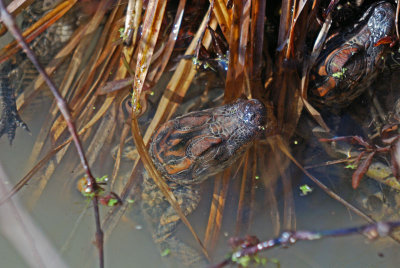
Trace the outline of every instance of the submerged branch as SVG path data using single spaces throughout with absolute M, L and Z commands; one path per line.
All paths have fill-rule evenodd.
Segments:
M 341 229 L 318 231 L 291 231 L 283 232 L 279 237 L 254 244 L 249 242 L 248 239 L 244 239 L 232 238 L 241 241 L 240 246 L 242 249 L 232 253 L 229 258 L 226 259 L 218 264 L 210 267 L 215 268 L 223 267 L 229 264 L 236 263 L 240 263 L 240 258 L 247 256 L 253 257 L 259 252 L 268 250 L 280 246 L 287 247 L 299 241 L 304 241 L 319 240 L 323 238 L 332 237 L 351 236 L 349 235 L 361 234 L 365 235 L 368 239 L 372 240 L 390 235 L 396 228 L 400 227 L 400 222 L 378 222 L 374 224 L 370 224 L 361 226 Z

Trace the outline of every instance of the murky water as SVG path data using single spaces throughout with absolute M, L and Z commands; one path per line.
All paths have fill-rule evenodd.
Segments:
M 92 244 L 94 233 L 94 224 L 93 213 L 90 205 L 82 217 L 81 213 L 88 207 L 87 201 L 75 188 L 76 177 L 73 173 L 60 171 L 53 175 L 36 204 L 32 207 L 32 195 L 38 187 L 37 176 L 18 193 L 23 205 L 27 208 L 35 221 L 59 252 L 63 247 L 63 259 L 72 267 L 97 267 L 96 253 Z M 289 248 L 278 248 L 262 254 L 262 256 L 277 259 L 282 267 L 395 267 L 398 261 L 399 244 L 388 238 L 372 242 L 361 236 L 353 236 L 342 238 L 330 238 L 319 241 L 307 242 L 300 242 Z M 296 225 L 298 229 L 313 230 L 335 229 L 365 224 L 365 221 L 328 196 L 294 167 L 290 166 L 287 173 L 292 183 Z M 125 215 L 115 228 L 105 246 L 107 267 L 164 267 L 166 257 L 161 257 L 142 218 L 139 204 L 133 203 Z M 35 108 L 35 117 L 31 119 L 23 112 L 22 115 L 29 125 L 32 135 L 18 129 L 14 145 L 9 147 L 8 141 L 2 137 L 0 144 L 0 159 L 10 178 L 10 185 L 15 184 L 27 171 L 26 162 L 47 110 L 44 104 Z M 230 250 L 226 241 L 235 234 L 238 198 L 240 189 L 240 177 L 235 175 L 230 184 L 219 239 L 212 253 L 214 262 L 221 260 Z M 265 184 L 260 180 L 256 180 L 255 196 L 251 222 L 247 233 L 256 235 L 262 240 L 274 237 L 274 225 L 271 219 L 271 205 L 266 197 Z M 352 172 L 334 168 L 327 170 L 313 168 L 312 173 L 350 202 L 354 202 L 355 196 L 350 188 L 350 178 Z M 213 179 L 210 179 L 202 188 L 204 194 L 199 208 L 188 217 L 200 236 L 204 237 L 212 197 Z M 1 259 L 3 267 L 25 267 L 25 263 L 4 238 L 0 242 Z M 279 180 L 275 193 L 281 220 L 283 216 L 284 203 L 281 183 Z M 192 236 L 184 225 L 180 224 L 178 234 L 190 244 L 197 246 Z M 309 195 L 302 196 L 298 186 L 308 184 L 313 190 Z M 300 157 L 312 157 L 312 150 L 305 150 Z M 93 170 L 101 170 L 106 174 L 111 174 L 112 170 L 104 171 L 94 164 Z M 109 208 L 102 208 L 101 214 L 103 218 Z M 337 178 L 338 173 L 343 173 L 345 178 Z M 268 175 L 259 174 L 263 178 L 268 179 Z M 268 267 L 277 267 L 271 262 Z M 129 167 L 129 162 L 123 164 Z M 67 165 L 64 161 L 61 165 Z

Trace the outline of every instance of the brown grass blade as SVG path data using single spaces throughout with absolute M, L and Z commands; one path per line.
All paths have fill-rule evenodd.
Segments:
M 34 1 L 32 0 L 13 0 L 13 1 L 9 3 L 7 7 L 7 11 L 12 14 L 15 15 L 17 15 L 13 13 L 16 12 L 16 13 L 22 9 L 29 5 Z
M 82 39 L 85 34 L 86 34 L 88 29 L 94 29 L 94 27 L 91 27 L 92 23 L 99 23 L 94 20 L 95 16 L 89 23 L 81 27 L 76 31 L 74 35 L 70 41 L 55 57 L 50 63 L 46 69 L 47 73 L 53 73 L 55 70 L 67 55 L 72 52 Z M 39 135 L 35 143 L 33 148 L 32 153 L 28 162 L 30 164 L 27 166 L 32 166 L 34 162 L 38 157 L 46 141 L 49 130 L 54 119 L 57 114 L 57 110 L 53 104 L 53 110 L 52 108 L 47 121 L 46 119 L 46 125 L 43 126 Z M 17 101 L 17 106 L 22 106 L 25 102 L 25 94 L 30 95 L 34 94 L 44 82 L 43 78 L 40 75 L 35 82 L 35 85 L 31 94 L 27 91 L 24 91 Z M 74 60 L 74 56 L 71 61 L 70 65 L 78 64 L 79 60 Z M 64 86 L 62 86 L 64 94 L 68 88 L 64 82 Z M 67 72 L 72 78 L 74 75 L 70 69 L 70 71 Z M 97 16 L 97 20 L 98 22 L 101 18 Z M 104 8 L 104 3 L 107 1 L 103 1 L 103 10 Z M 76 59 L 77 55 L 78 54 L 74 54 L 75 58 Z M 98 15 L 102 15 L 100 11 Z M 64 124 L 64 131 L 66 126 Z M 100 45 L 103 42 L 99 42 Z M 94 56 L 93 59 L 97 59 Z M 76 74 L 76 68 L 74 72 Z M 82 78 L 84 72 L 81 75 Z
M 278 51 L 282 51 L 285 46 L 287 45 L 288 41 L 288 32 L 290 28 L 291 16 L 292 11 L 293 3 L 294 0 L 282 0 L 281 14 L 280 18 L 279 29 L 278 39 L 277 48 Z
M 255 190 L 255 186 L 256 172 L 257 168 L 256 153 L 255 147 L 252 147 L 246 154 L 244 158 L 244 164 L 241 184 L 239 196 L 238 210 L 236 219 L 235 236 L 245 233 L 247 234 L 249 229 L 251 219 L 252 219 L 253 206 Z M 248 209 L 248 213 L 244 212 Z
M 284 209 L 282 227 L 285 230 L 292 230 L 296 229 L 296 220 L 294 208 L 295 208 L 294 204 L 292 186 L 290 178 L 289 178 L 286 170 L 289 165 L 289 160 L 285 156 L 285 154 L 278 150 L 279 146 L 276 144 L 274 139 L 267 139 L 269 146 L 274 153 L 269 161 L 271 161 L 275 170 L 277 176 L 282 180 L 283 186 L 283 191 Z
M 51 177 L 55 170 L 62 160 L 64 156 L 67 152 L 71 144 L 69 144 L 64 147 L 58 152 L 50 159 L 49 158 L 46 164 L 46 167 L 42 174 L 38 180 L 39 181 L 38 185 L 34 188 L 29 197 L 29 201 L 27 203 L 27 209 L 31 212 L 36 205 L 51 178 Z M 29 177 L 25 178 L 28 179 Z
M 293 52 L 305 49 L 305 43 L 306 37 L 309 27 L 309 21 L 308 17 L 311 12 L 315 12 L 314 8 L 311 10 L 306 7 L 312 4 L 310 1 L 298 1 L 284 0 L 282 3 L 282 12 L 279 31 L 278 42 L 278 52 L 276 66 L 277 71 L 274 75 L 273 81 L 269 85 L 274 103 L 276 106 L 277 121 L 279 130 L 283 133 L 285 137 L 291 137 L 295 129 L 304 105 L 301 99 L 301 79 L 296 67 L 299 63 L 298 54 Z M 303 88 L 304 88 L 306 80 L 303 80 Z
M 276 152 L 273 159 L 275 163 L 275 165 L 278 169 L 283 185 L 283 191 L 284 209 L 282 227 L 285 230 L 296 230 L 296 222 L 295 209 L 293 195 L 292 183 L 288 175 L 285 166 L 285 165 L 281 164 L 285 162 L 284 155 L 280 151 L 274 150 Z M 276 145 L 274 143 L 270 143 L 271 147 Z
M 166 1 L 151 0 L 147 6 L 145 17 L 144 19 L 142 37 L 139 42 L 139 49 L 136 67 L 135 71 L 134 86 L 134 94 L 132 98 L 132 104 L 135 108 L 138 105 L 139 97 L 141 94 L 150 65 L 154 49 L 160 30 L 162 19 L 163 19 L 166 5 Z
M 363 159 L 354 172 L 352 176 L 352 185 L 353 189 L 357 189 L 362 178 L 366 173 L 368 170 L 368 169 L 372 162 L 374 156 L 376 152 L 372 152 L 368 154 L 365 159 Z
M 44 17 L 40 19 L 30 27 L 23 33 L 23 36 L 28 44 L 30 42 L 35 38 L 63 16 L 66 12 L 72 8 L 77 1 L 78 0 L 68 0 L 61 3 L 55 8 L 51 12 L 47 13 Z M 19 51 L 21 48 L 15 40 L 0 50 L 0 63 L 8 59 L 12 55 Z
M 125 78 L 123 79 L 110 81 L 106 83 L 96 91 L 96 94 L 99 95 L 103 95 L 116 91 L 120 90 L 129 86 L 133 84 L 134 78 Z
M 226 78 L 224 101 L 226 102 L 230 102 L 237 98 L 245 92 L 245 86 L 244 82 L 245 76 L 246 50 L 249 32 L 250 14 L 251 1 L 234 0 L 233 15 L 229 43 L 229 61 L 228 70 Z
M 265 202 L 269 209 L 269 213 L 273 227 L 273 232 L 276 236 L 280 233 L 281 227 L 281 223 L 280 214 L 278 208 L 278 204 L 275 191 L 276 187 L 276 183 L 279 177 L 279 172 L 276 167 L 274 157 L 277 151 L 273 151 L 275 147 L 267 146 L 260 144 L 262 146 L 261 149 L 256 151 L 258 161 L 258 165 L 260 169 L 260 176 L 265 186 L 266 191 L 265 198 Z M 272 152 L 269 155 L 265 154 L 266 151 Z M 287 166 L 286 162 L 279 164 Z
M 230 34 L 231 30 L 230 29 L 232 24 L 231 19 L 231 12 L 226 8 L 226 4 L 224 0 L 215 0 L 214 3 L 214 7 L 213 11 L 220 27 L 226 40 L 230 40 Z M 210 4 L 212 1 L 214 0 L 210 0 Z
M 52 61 L 48 65 L 45 69 L 47 74 L 50 75 L 55 71 L 64 60 L 66 56 L 68 56 L 78 44 L 86 31 L 87 25 L 80 27 L 75 33 L 74 35 L 65 47 L 59 51 Z M 38 76 L 38 78 L 34 82 L 34 87 L 29 87 L 20 94 L 17 99 L 17 106 L 18 110 L 23 109 L 26 101 L 36 94 L 35 92 L 44 84 L 44 80 L 42 76 Z
M 57 102 L 53 101 L 49 114 L 47 114 L 45 122 L 40 131 L 33 146 L 32 151 L 27 163 L 27 168 L 31 168 L 37 160 L 38 159 L 43 147 L 45 144 L 47 140 L 48 134 L 51 128 L 52 123 L 58 111 L 56 107 L 56 103 Z
M 303 99 L 302 100 L 307 110 L 313 117 L 317 122 L 325 131 L 330 132 L 330 130 L 328 126 L 326 124 L 321 115 L 307 100 Z
M 228 169 L 223 172 L 221 177 L 218 177 L 215 181 L 213 196 L 213 201 L 211 205 L 208 222 L 205 234 L 204 242 L 211 252 L 214 250 L 219 234 L 222 224 L 223 213 L 225 205 L 226 197 L 227 192 L 231 175 L 231 169 Z
M 102 12 L 96 12 L 96 15 L 87 23 L 76 30 L 73 36 L 66 46 L 60 51 L 48 65 L 45 71 L 49 74 L 52 74 L 60 64 L 64 61 L 65 57 L 69 55 L 78 45 L 84 37 L 86 35 L 91 32 L 95 30 L 104 15 L 104 13 L 106 10 L 106 1 L 102 1 L 102 4 L 99 10 Z M 109 17 L 110 18 L 103 30 L 104 34 L 97 43 L 99 44 L 96 49 L 98 52 L 100 47 L 101 49 L 104 43 L 108 38 L 106 37 L 109 30 L 109 25 L 117 12 L 122 9 L 122 7 L 119 9 L 115 9 Z M 17 104 L 18 109 L 22 108 L 24 103 L 25 99 L 30 99 L 33 93 L 29 89 L 25 91 L 18 97 Z M 93 56 L 90 63 L 86 64 L 92 67 L 91 72 L 93 74 L 93 69 L 97 68 L 103 60 L 99 60 L 94 66 L 93 62 L 99 57 L 97 56 Z M 35 82 L 34 90 L 37 90 L 44 82 L 43 77 L 39 76 Z M 72 60 L 71 64 L 77 64 L 82 60 L 77 58 L 76 53 Z M 109 46 L 104 49 L 104 55 L 110 56 Z M 92 81 L 85 76 L 81 80 L 88 81 Z M 86 73 L 87 69 L 83 72 Z
M 115 75 L 114 80 L 120 80 L 125 79 L 126 76 L 128 72 L 128 68 L 126 68 L 125 64 L 122 63 L 122 58 L 119 64 Z M 132 46 L 128 47 L 124 47 L 123 50 L 122 54 L 127 62 L 130 62 L 134 60 L 134 54 L 133 56 L 134 50 L 135 48 Z M 126 78 L 128 79 L 132 79 L 132 84 L 133 82 L 133 76 L 131 77 Z M 108 54 L 104 53 L 105 56 Z
M 24 178 L 20 180 L 8 195 L 0 201 L 0 205 L 7 199 L 11 197 L 20 190 L 23 186 L 27 184 L 32 177 L 54 156 L 54 154 L 58 152 L 66 146 L 70 144 L 72 140 L 70 136 L 65 142 L 48 152 L 45 157 L 40 160 L 37 165 L 32 168 Z M 103 104 L 101 109 L 97 112 L 85 126 L 81 128 L 78 134 L 80 136 L 90 129 L 93 125 L 97 123 L 102 117 L 114 100 L 113 96 L 106 98 Z
M 308 77 L 310 71 L 318 57 L 325 43 L 326 38 L 332 22 L 331 13 L 329 13 L 324 23 L 314 44 L 313 50 L 309 61 L 304 64 L 303 69 L 303 76 L 301 82 L 301 97 L 306 109 L 321 127 L 325 129 L 328 133 L 330 131 L 319 112 L 307 101 Z
M 65 144 L 66 146 L 56 154 L 56 156 L 49 160 L 45 170 L 40 177 L 39 184 L 34 190 L 30 197 L 29 206 L 30 209 L 33 209 L 45 189 L 53 174 L 58 165 L 60 164 L 68 150 L 70 144 Z M 88 157 L 88 162 L 93 163 L 93 157 L 97 156 L 89 149 L 87 153 Z M 88 131 L 85 132 L 86 135 L 82 135 L 80 132 L 80 137 L 83 143 L 88 135 Z M 101 142 L 100 140 L 94 139 L 93 142 Z M 71 162 L 71 170 L 74 163 Z M 104 122 L 105 117 L 101 117 L 103 118 L 102 122 Z M 71 183 L 71 180 L 67 181 L 67 182 Z M 101 133 L 100 131 L 95 133 Z M 53 112 L 56 113 L 56 110 Z M 87 114 L 89 113 L 84 113 Z
M 396 9 L 396 16 L 395 21 L 396 33 L 397 39 L 400 39 L 399 27 L 398 25 L 399 21 L 398 20 L 400 12 L 400 2 L 397 2 Z
M 130 125 L 125 123 L 124 125 L 121 133 L 119 146 L 115 160 L 115 162 L 113 170 L 111 177 L 110 185 L 110 189 L 115 192 L 114 187 L 115 181 L 116 181 L 120 166 L 122 152 L 126 137 L 129 133 L 130 129 Z M 121 192 L 119 190 L 119 188 L 117 192 Z
M 46 156 L 41 159 L 19 182 L 11 189 L 9 193 L 3 197 L 0 201 L 0 205 L 1 205 L 7 200 L 20 190 L 21 190 L 23 186 L 25 186 L 36 173 L 44 166 L 45 166 L 52 157 L 66 145 L 64 144 L 53 149 L 49 152 L 48 152 Z
M 295 35 L 294 37 L 296 25 L 299 21 L 299 18 L 303 11 L 305 6 L 309 1 L 307 0 L 299 0 L 298 4 L 298 0 L 295 0 L 291 9 L 295 11 L 295 14 L 291 16 L 290 30 L 289 33 L 288 42 L 288 46 L 286 52 L 286 58 L 288 59 L 293 57 L 295 53 L 294 52 L 294 41 Z M 302 35 L 305 36 L 305 33 Z
M 138 16 L 138 14 L 140 19 L 142 1 L 138 0 L 128 0 L 128 3 L 126 11 L 125 22 L 124 30 L 122 36 L 123 41 L 125 45 L 129 46 L 129 44 L 131 44 L 136 41 L 136 39 L 138 28 L 135 28 L 135 26 L 138 26 L 138 22 L 136 20 Z M 137 8 L 140 6 L 140 9 Z
M 86 51 L 88 42 L 92 42 L 90 37 L 95 31 L 98 27 L 107 10 L 107 1 L 103 0 L 101 5 L 99 6 L 99 10 L 91 20 L 88 24 L 87 32 L 87 36 L 80 42 L 78 47 L 75 51 L 74 55 L 72 59 L 73 63 L 69 76 L 71 80 L 64 86 L 65 93 L 69 88 L 69 86 L 72 81 L 72 77 L 74 77 L 78 70 L 78 66 L 82 63 L 83 56 Z M 73 108 L 73 115 L 79 114 L 91 95 L 90 93 L 95 90 L 96 83 L 90 85 L 91 86 L 89 90 L 85 92 L 80 91 L 76 92 L 74 98 L 70 101 L 69 105 Z M 56 121 L 51 131 L 53 140 L 58 140 L 61 134 L 65 131 L 67 126 L 63 120 L 59 117 Z M 95 67 L 93 67 L 88 71 L 90 74 L 85 82 L 85 85 L 89 85 L 89 83 L 93 82 L 94 74 L 96 70 Z M 98 59 L 100 52 L 97 52 L 92 58 L 91 63 L 90 61 L 87 66 L 99 66 L 92 63 Z M 103 37 L 98 43 L 96 52 L 102 47 L 106 40 Z M 82 87 L 81 90 L 87 89 L 87 87 Z M 103 66 L 103 73 L 106 67 L 107 66 Z M 114 54 L 111 52 L 110 57 Z M 102 72 L 100 71 L 100 76 Z
M 204 245 L 205 243 L 206 247 L 212 251 L 214 244 L 213 242 L 212 244 L 212 240 L 214 229 L 214 223 L 216 219 L 216 216 L 218 207 L 216 203 L 217 202 L 219 189 L 221 188 L 222 176 L 218 175 L 217 176 L 214 181 L 214 187 L 212 201 L 208 219 L 207 227 L 206 228 L 204 240 Z
M 176 14 L 168 40 L 164 50 L 161 57 L 160 62 L 161 64 L 155 69 L 150 72 L 147 78 L 150 83 L 152 84 L 156 84 L 160 78 L 163 73 L 173 51 L 174 46 L 180 29 L 181 23 L 183 17 L 184 9 L 186 4 L 186 0 L 180 0 L 176 13 Z
M 102 118 L 100 124 L 95 132 L 94 136 L 90 138 L 90 143 L 87 147 L 86 152 L 87 152 L 89 165 L 93 166 L 94 163 L 100 153 L 102 152 L 104 153 L 110 151 L 106 149 L 109 144 L 107 144 L 108 137 L 113 136 L 116 128 L 116 111 L 115 107 L 110 108 Z M 74 170 L 80 169 L 79 164 Z M 115 106 L 115 101 L 112 105 Z
M 235 233 L 236 235 L 240 233 L 240 230 L 242 230 L 242 221 L 244 216 L 245 196 L 246 192 L 247 194 L 248 187 L 247 189 L 248 181 L 248 167 L 250 163 L 249 162 L 249 152 L 246 152 L 245 156 L 244 157 L 244 163 L 242 177 L 239 195 L 238 212 L 237 211 L 236 224 Z
M 259 99 L 265 95 L 264 89 L 262 83 L 261 74 L 262 74 L 264 38 L 264 24 L 266 4 L 266 0 L 256 0 L 252 2 L 252 6 L 251 15 L 252 21 L 250 27 L 250 44 L 248 52 L 249 52 L 247 60 L 248 64 L 248 68 L 247 69 L 250 73 L 251 92 L 253 97 Z M 265 63 L 267 65 L 266 69 L 272 68 L 271 60 L 270 62 L 269 58 Z
M 223 213 L 225 205 L 226 197 L 231 176 L 231 168 L 224 170 L 222 178 L 222 187 L 220 190 L 218 194 L 217 204 L 217 211 L 215 219 L 212 240 L 211 245 L 215 245 L 218 239 L 222 224 Z
M 12 3 L 11 1 L 7 7 L 7 11 L 15 17 L 20 13 L 20 11 L 29 5 L 34 1 L 32 0 L 13 0 Z M 4 23 L 0 23 L 0 36 L 2 36 L 7 32 L 7 28 L 2 24 Z
M 144 136 L 144 141 L 147 145 L 151 136 L 159 125 L 161 123 L 167 120 L 173 114 L 186 93 L 197 71 L 196 66 L 193 65 L 192 61 L 182 59 L 168 84 L 158 105 L 156 113 Z M 206 14 L 198 31 L 185 53 L 185 55 L 193 55 L 199 38 L 206 27 L 207 15 Z M 206 32 L 203 39 L 203 45 L 208 48 L 211 42 L 211 38 L 210 34 Z M 211 27 L 216 28 L 216 20 L 211 19 L 210 23 Z

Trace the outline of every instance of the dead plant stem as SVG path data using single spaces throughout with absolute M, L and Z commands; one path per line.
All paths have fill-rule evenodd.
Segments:
M 8 12 L 2 0 L 0 0 L 0 18 L 9 31 L 21 46 L 28 57 L 38 71 L 43 77 L 55 98 L 60 111 L 67 123 L 69 131 L 74 141 L 81 162 L 87 176 L 87 192 L 96 193 L 99 188 L 94 177 L 93 177 L 83 150 L 70 112 L 67 104 L 50 78 L 44 70 L 34 54 L 25 41 L 12 16 Z M 96 226 L 96 245 L 99 251 L 99 258 L 100 268 L 104 268 L 103 241 L 103 233 L 101 229 L 98 203 L 98 199 L 95 193 L 92 201 L 94 210 Z

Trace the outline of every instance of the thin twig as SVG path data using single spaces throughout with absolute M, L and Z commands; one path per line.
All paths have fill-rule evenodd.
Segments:
M 371 240 L 390 235 L 394 230 L 400 226 L 400 221 L 395 222 L 381 222 L 355 227 L 340 229 L 320 231 L 291 231 L 283 232 L 279 237 L 254 244 L 246 247 L 246 243 L 249 243 L 244 238 L 242 246 L 243 248 L 231 254 L 230 257 L 224 260 L 218 264 L 210 267 L 215 268 L 223 267 L 236 261 L 245 256 L 253 256 L 259 252 L 268 250 L 280 246 L 286 247 L 290 245 L 294 244 L 298 241 L 304 241 L 319 240 L 328 237 L 338 237 L 358 234 L 362 234 Z
M 300 163 L 291 155 L 286 146 L 282 140 L 281 136 L 276 136 L 276 141 L 279 148 L 296 166 L 309 178 L 316 184 L 326 193 L 331 197 L 342 204 L 351 211 L 365 220 L 370 223 L 375 223 L 375 221 L 370 217 L 348 202 L 330 189 L 324 184 L 312 175 L 308 171 L 304 169 Z
M 396 10 L 395 25 L 397 39 L 400 39 L 399 28 L 398 24 L 398 20 L 400 12 L 400 2 L 398 1 L 397 0 Z
M 43 77 L 55 98 L 60 111 L 67 123 L 69 131 L 74 141 L 81 162 L 87 176 L 87 184 L 86 193 L 95 193 L 100 188 L 97 184 L 96 181 L 91 172 L 86 158 L 83 151 L 76 129 L 67 104 L 48 75 L 46 73 L 34 54 L 30 49 L 25 41 L 12 16 L 8 13 L 2 0 L 0 0 L 0 19 L 8 29 L 9 31 L 21 46 L 28 57 L 38 71 Z M 103 233 L 100 224 L 98 204 L 98 199 L 96 195 L 94 195 L 93 204 L 96 226 L 96 242 L 99 252 L 99 256 L 100 268 L 104 267 L 103 242 Z

